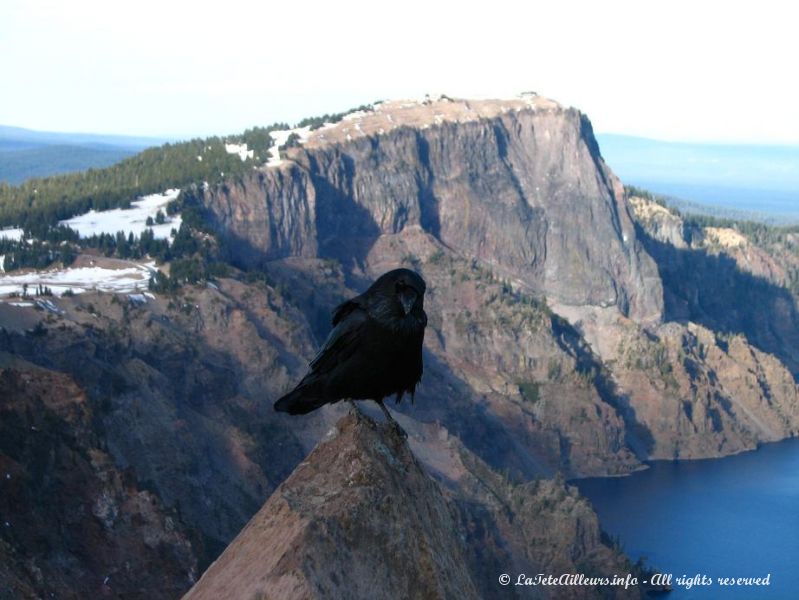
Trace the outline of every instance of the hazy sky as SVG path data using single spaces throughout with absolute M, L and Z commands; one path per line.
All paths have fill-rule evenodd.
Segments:
M 409 0 L 394 2 L 339 0 L 324 2 L 285 0 L 278 2 L 141 0 L 114 2 L 94 0 L 1 0 L 0 5 L 0 123 L 44 130 L 177 136 L 235 133 L 248 127 L 341 110 L 377 99 L 420 96 L 429 91 L 458 96 L 498 96 L 533 90 L 588 113 L 597 131 L 686 140 L 799 143 L 799 88 L 797 71 L 796 19 L 789 2 L 703 2 L 523 1 L 445 2 Z

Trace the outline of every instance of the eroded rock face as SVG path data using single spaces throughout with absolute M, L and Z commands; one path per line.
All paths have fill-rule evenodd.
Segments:
M 682 459 L 717 457 L 755 448 L 761 444 L 797 435 L 799 431 L 799 395 L 793 376 L 778 359 L 755 348 L 741 335 L 717 334 L 700 325 L 671 323 L 661 326 L 647 337 L 641 337 L 632 326 L 620 341 L 614 374 L 621 393 L 626 394 L 637 421 L 649 431 L 648 454 L 653 459 Z
M 561 572 L 581 568 L 604 574 L 635 570 L 622 556 L 601 541 L 597 520 L 585 501 L 559 483 L 550 481 L 520 487 L 503 480 L 442 430 L 426 439 L 415 439 L 416 452 L 438 467 L 438 474 L 452 486 L 443 488 L 427 474 L 399 430 L 388 424 L 380 424 L 353 412 L 338 422 L 335 428 L 277 490 L 186 596 L 186 600 L 228 598 L 232 600 L 272 597 L 292 599 L 497 598 L 517 598 L 517 589 L 500 586 L 497 579 L 502 572 Z M 599 589 L 577 587 L 566 592 L 543 591 L 543 597 L 598 598 Z M 639 588 L 608 591 L 611 597 L 640 598 Z M 513 506 L 519 520 L 508 521 L 506 503 Z
M 552 303 L 585 308 L 610 306 L 638 321 L 658 321 L 662 311 L 661 288 L 654 263 L 641 248 L 619 183 L 603 163 L 588 120 L 575 109 L 564 109 L 554 104 L 521 106 L 499 103 L 470 120 L 451 117 L 452 103 L 442 101 L 413 109 L 427 112 L 428 124 L 402 127 L 403 109 L 387 109 L 366 116 L 344 137 L 328 131 L 329 142 L 316 138 L 304 147 L 292 149 L 282 167 L 261 169 L 236 186 L 207 190 L 203 200 L 215 216 L 219 229 L 231 240 L 241 262 L 250 263 L 289 256 L 333 257 L 346 263 L 361 261 L 379 236 L 398 233 L 407 227 L 420 227 L 457 252 L 478 259 L 528 288 L 546 295 Z M 390 117 L 395 128 L 374 134 L 375 122 Z

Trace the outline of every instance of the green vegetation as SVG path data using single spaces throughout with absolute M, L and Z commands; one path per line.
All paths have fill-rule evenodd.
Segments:
M 645 189 L 630 185 L 624 185 L 624 193 L 626 198 L 637 197 L 645 199 L 654 202 L 671 210 L 677 211 L 667 206 L 665 199 L 660 196 L 654 194 Z
M 54 263 L 70 265 L 81 251 L 92 249 L 106 256 L 124 259 L 138 259 L 149 256 L 161 262 L 185 259 L 177 268 L 176 282 L 193 281 L 219 273 L 222 250 L 218 240 L 214 238 L 196 192 L 197 186 L 205 182 L 212 184 L 234 180 L 265 161 L 272 142 L 270 131 L 287 128 L 287 124 L 276 124 L 269 127 L 248 129 L 242 135 L 199 139 L 147 149 L 110 167 L 29 180 L 15 187 L 0 182 L 0 226 L 14 226 L 24 228 L 24 237 L 32 242 L 0 239 L 0 255 L 4 255 L 4 270 L 23 268 L 43 269 Z M 62 220 L 88 211 L 130 207 L 130 202 L 143 195 L 161 192 L 171 188 L 183 188 L 180 197 L 168 205 L 166 213 L 159 211 L 147 225 L 166 223 L 166 216 L 181 212 L 183 224 L 179 231 L 173 231 L 173 241 L 156 239 L 150 229 L 138 237 L 120 232 L 81 239 L 76 231 L 58 224 Z M 225 143 L 247 144 L 255 156 L 242 161 L 239 155 L 227 153 Z
M 168 281 L 156 281 L 154 289 L 161 291 L 171 291 L 183 283 L 191 283 L 227 274 L 228 268 L 224 262 L 226 254 L 224 246 L 209 225 L 207 216 L 193 186 L 183 191 L 178 198 L 167 206 L 167 214 L 181 212 L 182 224 L 179 230 L 173 232 L 171 245 L 166 239 L 155 239 L 152 230 L 145 230 L 141 236 L 127 235 L 120 231 L 113 235 L 105 233 L 82 239 L 72 229 L 62 226 L 43 230 L 41 239 L 35 239 L 31 242 L 0 239 L 0 255 L 4 255 L 4 270 L 24 268 L 43 269 L 58 261 L 66 266 L 71 265 L 78 253 L 90 249 L 105 256 L 123 259 L 140 259 L 148 256 L 161 263 L 174 261 Z M 162 212 L 156 220 L 166 219 Z
M 366 112 L 374 110 L 374 104 L 369 104 L 367 105 L 362 105 L 352 109 L 340 113 L 326 114 L 321 116 L 306 118 L 298 122 L 296 126 L 299 128 L 309 126 L 312 131 L 321 127 L 326 123 L 336 123 L 340 121 L 346 116 L 354 112 L 362 111 Z
M 517 384 L 522 397 L 527 401 L 534 403 L 538 402 L 540 399 L 540 383 L 533 381 L 519 381 Z

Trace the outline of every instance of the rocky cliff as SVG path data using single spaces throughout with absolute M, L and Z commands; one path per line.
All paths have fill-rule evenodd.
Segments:
M 435 337 L 427 344 L 450 379 L 466 384 L 457 395 L 471 397 L 457 412 L 449 406 L 451 395 L 441 390 L 434 408 L 422 408 L 474 445 L 487 436 L 466 431 L 473 418 L 459 419 L 477 404 L 533 459 L 494 456 L 484 447 L 480 456 L 532 476 L 565 468 L 570 475 L 623 473 L 647 458 L 718 456 L 794 434 L 799 425 L 791 409 L 798 390 L 788 383 L 778 409 L 772 402 L 765 374 L 789 383 L 790 374 L 766 365 L 770 353 L 796 374 L 799 325 L 794 300 L 783 286 L 788 276 L 765 250 L 725 229 L 693 229 L 665 208 L 642 198 L 625 199 L 618 181 L 603 162 L 589 123 L 581 113 L 536 96 L 510 101 L 470 101 L 443 99 L 421 102 L 387 102 L 311 133 L 302 145 L 284 150 L 281 165 L 266 167 L 235 184 L 205 190 L 203 199 L 241 264 L 261 263 L 273 273 L 286 275 L 282 262 L 326 258 L 340 264 L 347 284 L 357 288 L 371 277 L 404 261 L 432 281 L 429 305 Z M 694 370 L 682 349 L 669 354 L 651 347 L 690 347 L 692 323 L 732 336 L 751 349 L 748 362 L 737 365 L 763 384 L 751 388 L 728 385 L 722 393 L 716 371 L 726 368 L 703 353 Z M 290 277 L 292 291 L 303 287 L 303 281 Z M 659 356 L 629 358 L 639 350 Z M 673 383 L 684 372 L 685 386 Z
M 662 311 L 661 286 L 654 263 L 639 244 L 621 186 L 603 162 L 588 119 L 575 109 L 566 109 L 547 99 L 533 97 L 515 101 L 455 101 L 446 99 L 425 103 L 386 102 L 367 113 L 357 113 L 331 128 L 318 129 L 302 146 L 290 149 L 282 165 L 262 169 L 237 184 L 212 188 L 203 199 L 235 249 L 237 259 L 245 263 L 296 256 L 334 258 L 346 263 L 361 263 L 379 237 L 418 227 L 448 248 L 492 267 L 498 273 L 548 298 L 551 303 L 576 308 L 611 306 L 638 321 L 658 321 Z
M 744 223 L 745 232 L 726 226 L 702 226 L 685 222 L 679 215 L 647 199 L 634 198 L 635 215 L 640 224 L 642 240 L 650 255 L 656 260 L 664 285 L 664 317 L 666 321 L 694 322 L 719 332 L 744 335 L 747 341 L 762 351 L 775 355 L 795 376 L 799 371 L 799 315 L 797 311 L 796 274 L 799 270 L 799 240 L 797 233 Z

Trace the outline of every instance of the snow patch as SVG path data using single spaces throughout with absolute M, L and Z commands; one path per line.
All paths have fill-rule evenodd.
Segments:
M 270 136 L 273 141 L 272 145 L 268 152 L 269 156 L 267 163 L 267 167 L 275 167 L 280 165 L 284 162 L 280 155 L 279 147 L 285 145 L 292 134 L 299 136 L 299 142 L 304 143 L 310 137 L 311 131 L 310 125 L 306 127 L 284 130 L 270 132 Z
M 230 154 L 237 154 L 243 162 L 244 161 L 254 158 L 254 150 L 249 150 L 246 143 L 243 144 L 227 143 L 226 142 L 225 147 L 226 152 Z M 202 159 L 198 157 L 199 161 Z
M 5 229 L 0 229 L 0 239 L 6 239 L 12 241 L 17 241 L 21 240 L 24 232 L 21 228 L 7 228 Z
M 131 209 L 114 209 L 100 212 L 92 210 L 87 213 L 59 222 L 77 231 L 81 237 L 85 238 L 104 233 L 114 235 L 119 231 L 123 231 L 127 237 L 131 232 L 135 236 L 140 236 L 146 229 L 151 228 L 156 239 L 169 239 L 173 228 L 179 231 L 182 221 L 179 215 L 167 217 L 165 223 L 148 227 L 146 223 L 148 217 L 155 219 L 159 210 L 165 212 L 166 206 L 169 202 L 176 199 L 180 193 L 180 189 L 170 189 L 163 193 L 144 196 L 138 200 L 131 203 Z
M 69 290 L 76 295 L 91 290 L 118 293 L 135 293 L 148 289 L 150 275 L 155 272 L 155 261 L 142 264 L 132 264 L 130 268 L 116 269 L 93 267 L 70 268 L 11 275 L 0 276 L 0 297 L 23 293 L 23 287 L 26 283 L 28 296 L 32 296 L 39 285 L 49 288 L 55 296 L 60 296 Z
M 35 300 L 35 304 L 41 308 L 55 314 L 63 314 L 63 311 L 57 308 L 57 307 L 51 300 L 45 299 L 39 299 Z
M 353 120 L 360 119 L 370 114 L 369 112 L 360 110 L 362 111 L 356 111 L 349 113 L 343 117 L 342 116 L 342 121 L 349 121 Z

